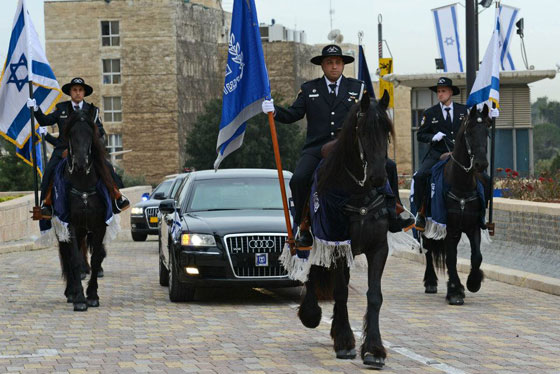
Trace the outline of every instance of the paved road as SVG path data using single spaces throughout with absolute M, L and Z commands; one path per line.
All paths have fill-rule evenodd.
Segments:
M 332 303 L 323 303 L 323 323 L 315 330 L 305 329 L 297 320 L 296 309 L 301 289 L 210 290 L 198 293 L 196 302 L 175 304 L 168 301 L 167 289 L 158 285 L 156 241 L 137 243 L 122 241 L 111 245 L 104 266 L 106 277 L 100 281 L 101 308 L 74 314 L 71 305 L 65 303 L 57 251 L 53 249 L 0 255 L 0 372 L 47 373 L 57 372 L 86 373 L 104 372 L 205 373 L 371 373 L 359 360 L 345 361 L 335 359 L 328 333 Z M 384 373 L 447 373 L 454 374 L 523 373 L 560 374 L 560 297 L 487 280 L 478 294 L 468 294 L 464 307 L 451 307 L 444 303 L 444 294 L 424 295 L 421 282 L 423 267 L 419 263 L 392 257 L 388 263 L 383 281 L 384 301 L 381 316 L 382 335 L 388 347 L 389 355 Z M 366 278 L 362 270 L 355 270 L 352 276 L 349 306 L 351 322 L 358 335 L 365 307 Z

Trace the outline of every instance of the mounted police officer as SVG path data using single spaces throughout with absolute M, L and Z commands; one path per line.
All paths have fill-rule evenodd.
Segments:
M 45 168 L 41 184 L 41 198 L 42 202 L 41 213 L 44 219 L 49 219 L 52 215 L 52 208 L 50 198 L 47 198 L 53 172 L 56 166 L 63 159 L 63 153 L 67 148 L 67 142 L 63 137 L 64 130 L 66 121 L 73 112 L 79 110 L 89 114 L 93 122 L 97 125 L 100 138 L 104 141 L 105 132 L 102 124 L 100 120 L 100 112 L 98 108 L 91 103 L 84 101 L 84 98 L 92 94 L 93 88 L 87 84 L 82 78 L 76 77 L 62 87 L 62 91 L 67 95 L 71 97 L 71 100 L 56 104 L 56 109 L 51 113 L 45 115 L 37 105 L 35 99 L 28 99 L 27 104 L 28 108 L 33 108 L 35 117 L 41 126 L 49 126 L 58 125 L 59 133 L 58 139 L 50 137 L 50 141 L 55 147 L 50 159 Z M 115 202 L 114 211 L 118 213 L 130 206 L 128 199 L 120 193 L 118 188 L 122 188 L 122 182 L 119 176 L 115 172 L 113 167 L 109 164 L 108 166 L 114 181 L 116 185 L 107 187 L 114 192 Z
M 348 78 L 343 75 L 344 66 L 354 61 L 353 56 L 343 55 L 341 48 L 336 45 L 327 45 L 322 50 L 322 54 L 312 58 L 310 62 L 321 67 L 325 76 L 303 83 L 296 99 L 288 109 L 274 105 L 272 100 L 263 100 L 262 107 L 264 113 L 273 112 L 276 120 L 283 123 L 292 123 L 307 116 L 307 130 L 305 142 L 290 183 L 295 209 L 294 221 L 299 227 L 299 231 L 296 237 L 296 245 L 301 248 L 311 246 L 313 241 L 311 234 L 303 216 L 305 206 L 309 197 L 313 174 L 322 157 L 321 148 L 327 143 L 334 140 L 350 109 L 362 96 L 365 91 L 363 82 L 353 78 Z M 396 174 L 396 165 L 393 172 L 388 170 L 388 174 Z
M 427 198 L 426 193 L 430 190 L 428 186 L 431 169 L 442 157 L 442 155 L 452 151 L 454 146 L 454 139 L 460 127 L 461 123 L 468 113 L 466 106 L 453 102 L 452 96 L 460 94 L 460 89 L 452 84 L 452 80 L 445 77 L 441 77 L 435 86 L 430 87 L 430 90 L 437 93 L 439 103 L 425 110 L 422 116 L 420 128 L 417 134 L 417 141 L 430 144 L 430 148 L 424 157 L 420 166 L 414 175 L 414 202 L 418 212 L 415 225 L 417 230 L 424 231 L 426 223 L 425 218 Z

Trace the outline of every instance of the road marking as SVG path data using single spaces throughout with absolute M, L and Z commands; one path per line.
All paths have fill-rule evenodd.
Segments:
M 413 360 L 446 373 L 447 374 L 467 374 L 467 373 L 459 369 L 438 361 L 434 359 L 430 359 L 416 353 L 411 350 L 401 346 L 395 345 L 384 339 L 383 342 L 385 346 L 389 349 Z M 360 330 L 352 329 L 357 336 L 357 340 L 362 340 L 362 333 Z M 332 320 L 326 318 L 322 318 L 322 321 L 330 325 Z
M 40 349 L 33 353 L 28 354 L 12 355 L 0 355 L 0 359 L 6 359 L 21 358 L 42 357 L 50 356 L 54 356 L 58 355 L 58 351 L 55 349 Z

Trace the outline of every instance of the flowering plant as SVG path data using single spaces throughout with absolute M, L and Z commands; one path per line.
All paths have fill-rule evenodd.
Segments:
M 504 197 L 524 200 L 550 202 L 556 202 L 560 203 L 560 172 L 553 173 L 544 173 L 538 177 L 520 177 L 518 172 L 509 168 L 497 168 L 496 172 L 495 188 L 501 188 Z

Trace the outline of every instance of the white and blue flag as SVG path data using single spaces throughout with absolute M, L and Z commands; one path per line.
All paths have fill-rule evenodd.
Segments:
M 444 64 L 444 72 L 463 72 L 463 65 L 461 57 L 460 45 L 458 29 L 458 23 L 456 5 L 454 4 L 443 7 L 432 9 L 435 25 L 438 49 Z
M 511 71 L 515 70 L 515 66 L 512 58 L 509 52 L 509 48 L 511 44 L 512 38 L 512 32 L 520 9 L 509 6 L 504 5 L 500 5 L 500 26 L 501 24 L 500 36 L 503 47 L 500 56 L 501 70 L 506 71 Z
M 33 81 L 33 96 L 44 113 L 50 112 L 62 95 L 60 88 L 42 47 L 37 33 L 32 23 L 24 0 L 19 0 L 13 24 L 6 60 L 0 80 L 0 134 L 19 148 L 18 154 L 23 157 L 31 147 L 28 141 L 31 135 L 31 118 L 30 109 L 26 107 L 26 102 L 29 97 L 29 81 Z M 39 164 L 40 152 L 37 157 Z M 38 123 L 34 126 L 38 128 Z
M 261 105 L 263 100 L 270 97 L 270 85 L 262 48 L 258 22 L 254 0 L 234 0 L 225 79 L 223 94 L 222 114 L 217 143 L 217 158 L 213 166 L 217 170 L 222 160 L 228 155 L 240 147 L 243 141 L 247 120 L 261 112 Z
M 503 46 L 500 35 L 501 27 L 499 15 L 500 13 L 500 8 L 496 8 L 496 13 L 494 23 L 494 27 L 491 39 L 482 61 L 474 83 L 466 103 L 467 107 L 471 107 L 475 105 L 486 103 L 492 108 L 492 103 L 495 103 L 495 107 L 499 109 L 499 82 L 500 58 Z

